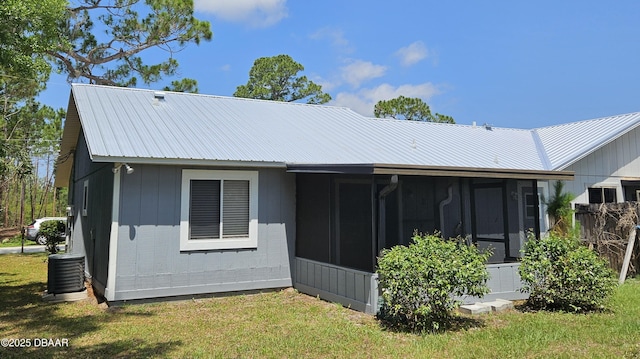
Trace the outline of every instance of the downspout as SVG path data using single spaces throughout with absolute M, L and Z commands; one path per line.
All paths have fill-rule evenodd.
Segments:
M 113 174 L 112 212 L 111 217 L 111 225 L 109 243 L 108 271 L 104 296 L 107 301 L 115 301 L 116 288 L 116 268 L 118 245 L 119 214 L 120 204 L 121 178 L 121 174 L 118 167 L 114 167 Z
M 440 202 L 439 206 L 440 218 L 440 231 L 442 236 L 444 237 L 445 235 L 444 230 L 445 226 L 445 222 L 444 207 L 448 205 L 452 202 L 453 198 L 453 185 L 448 186 L 448 197 L 441 202 Z
M 388 195 L 396 189 L 398 185 L 398 175 L 392 175 L 390 181 L 388 185 L 382 189 L 378 195 L 378 202 L 379 206 L 378 215 L 378 251 L 373 251 L 376 253 L 380 250 L 385 247 L 386 243 L 386 202 L 386 196 Z

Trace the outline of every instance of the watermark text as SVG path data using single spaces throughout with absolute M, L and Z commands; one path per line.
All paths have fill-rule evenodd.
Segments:
M 4 348 L 28 348 L 63 347 L 69 347 L 69 338 L 42 338 L 4 338 L 0 339 L 0 345 Z

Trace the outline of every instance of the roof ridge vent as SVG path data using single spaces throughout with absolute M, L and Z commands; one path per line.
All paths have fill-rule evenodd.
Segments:
M 486 130 L 492 130 L 492 125 L 488 123 L 484 123 L 484 125 L 483 125 Z

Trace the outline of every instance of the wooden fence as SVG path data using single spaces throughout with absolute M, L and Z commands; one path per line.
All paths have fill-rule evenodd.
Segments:
M 640 202 L 625 202 L 623 203 L 588 204 L 577 204 L 575 217 L 580 226 L 581 238 L 589 247 L 594 249 L 609 262 L 611 268 L 619 272 L 622 266 L 629 235 L 632 228 L 640 223 Z M 628 274 L 630 276 L 640 273 L 640 243 L 636 240 Z

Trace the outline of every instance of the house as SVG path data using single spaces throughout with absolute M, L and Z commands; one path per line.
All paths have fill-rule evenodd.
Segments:
M 376 256 L 382 248 L 408 243 L 414 231 L 427 232 L 440 231 L 445 236 L 465 236 L 483 248 L 493 248 L 490 266 L 492 297 L 519 298 L 518 259 L 529 229 L 538 236 L 547 230 L 539 195 L 548 192 L 549 181 L 575 179 L 564 158 L 567 131 L 552 129 L 525 130 L 366 118 L 346 108 L 77 84 L 73 84 L 56 172 L 56 187 L 68 186 L 71 211 L 70 251 L 86 255 L 86 274 L 95 289 L 110 302 L 289 287 L 374 314 L 377 307 Z
M 536 130 L 549 157 L 550 167 L 554 169 L 575 172 L 574 180 L 565 182 L 565 190 L 572 193 L 576 196 L 574 203 L 611 203 L 640 200 L 640 113 L 631 113 L 541 128 Z

